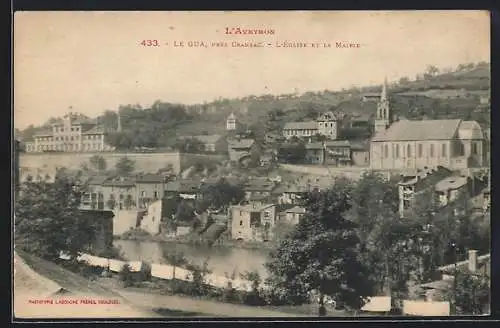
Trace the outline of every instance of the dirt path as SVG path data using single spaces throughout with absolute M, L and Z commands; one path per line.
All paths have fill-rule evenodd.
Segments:
M 140 306 L 144 306 L 144 304 L 149 304 L 154 308 L 166 308 L 172 310 L 177 310 L 189 312 L 201 313 L 208 316 L 241 317 L 298 317 L 299 315 L 269 310 L 261 308 L 210 301 L 193 299 L 174 295 L 165 295 L 134 291 L 127 291 L 123 289 L 115 289 L 114 291 L 133 304 Z

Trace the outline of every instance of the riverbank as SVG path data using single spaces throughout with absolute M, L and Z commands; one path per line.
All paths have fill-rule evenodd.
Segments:
M 191 239 L 180 237 L 172 237 L 161 235 L 154 236 L 148 235 L 129 235 L 127 236 L 113 236 L 113 240 L 143 241 L 163 243 L 166 244 L 179 244 L 195 246 L 204 246 L 208 248 L 236 248 L 254 250 L 262 250 L 269 251 L 274 249 L 277 245 L 274 243 L 248 242 L 244 242 L 233 240 L 226 240 L 222 242 L 216 242 L 212 245 L 208 245 L 201 242 L 195 242 Z

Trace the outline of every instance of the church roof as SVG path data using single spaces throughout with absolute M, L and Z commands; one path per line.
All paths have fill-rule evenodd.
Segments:
M 484 139 L 484 134 L 483 136 L 482 130 L 479 124 L 475 121 L 462 121 L 459 127 L 459 138 L 468 140 L 475 139 Z
M 382 141 L 409 141 L 432 140 L 449 140 L 454 138 L 460 124 L 461 120 L 457 119 L 451 119 L 449 120 L 427 120 L 417 121 L 403 120 L 393 123 L 388 129 L 377 134 L 372 140 L 373 142 Z

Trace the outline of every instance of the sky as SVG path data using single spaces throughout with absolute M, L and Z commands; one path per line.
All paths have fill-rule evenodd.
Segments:
M 456 67 L 459 63 L 490 61 L 490 19 L 487 11 L 409 11 L 387 12 L 362 11 L 264 12 L 16 12 L 14 18 L 14 127 L 22 129 L 30 124 L 39 125 L 52 116 L 61 116 L 70 111 L 80 112 L 94 118 L 105 110 L 116 110 L 119 105 L 136 104 L 147 106 L 157 100 L 168 102 L 191 104 L 211 101 L 219 97 L 228 98 L 265 94 L 277 94 L 325 90 L 338 90 L 345 87 L 381 84 L 386 76 L 392 82 L 403 76 L 413 77 L 431 64 L 441 68 Z M 274 35 L 226 35 L 226 28 L 273 30 Z M 229 47 L 189 47 L 189 42 L 226 42 Z M 263 42 L 264 47 L 256 48 L 231 47 L 233 42 Z M 276 43 L 307 43 L 307 48 L 276 47 Z M 140 44 L 141 40 L 158 40 L 160 47 L 147 47 Z M 359 44 L 357 48 L 336 48 L 336 42 Z M 331 47 L 312 48 L 310 43 L 329 43 Z M 181 42 L 185 47 L 173 47 Z

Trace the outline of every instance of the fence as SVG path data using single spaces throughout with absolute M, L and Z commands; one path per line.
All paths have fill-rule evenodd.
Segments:
M 403 303 L 403 314 L 409 315 L 424 316 L 450 316 L 450 306 L 449 302 L 436 302 L 420 301 L 416 301 L 404 300 Z
M 146 267 L 145 263 L 141 261 L 123 261 L 94 256 L 87 254 L 82 254 L 76 258 L 77 260 L 86 262 L 88 265 L 104 268 L 108 268 L 111 272 L 120 272 L 126 263 L 129 267 L 131 272 L 139 272 L 145 269 Z M 175 279 L 186 281 L 193 281 L 193 272 L 181 267 L 176 267 L 166 264 L 150 264 L 151 276 L 158 279 L 171 280 L 174 278 L 174 270 L 175 272 Z M 205 277 L 205 284 L 218 288 L 225 288 L 230 282 L 233 289 L 241 291 L 252 291 L 252 282 L 242 279 L 230 279 L 225 277 L 212 274 L 207 274 Z M 60 258 L 64 260 L 68 260 L 71 258 L 68 255 L 61 253 Z

